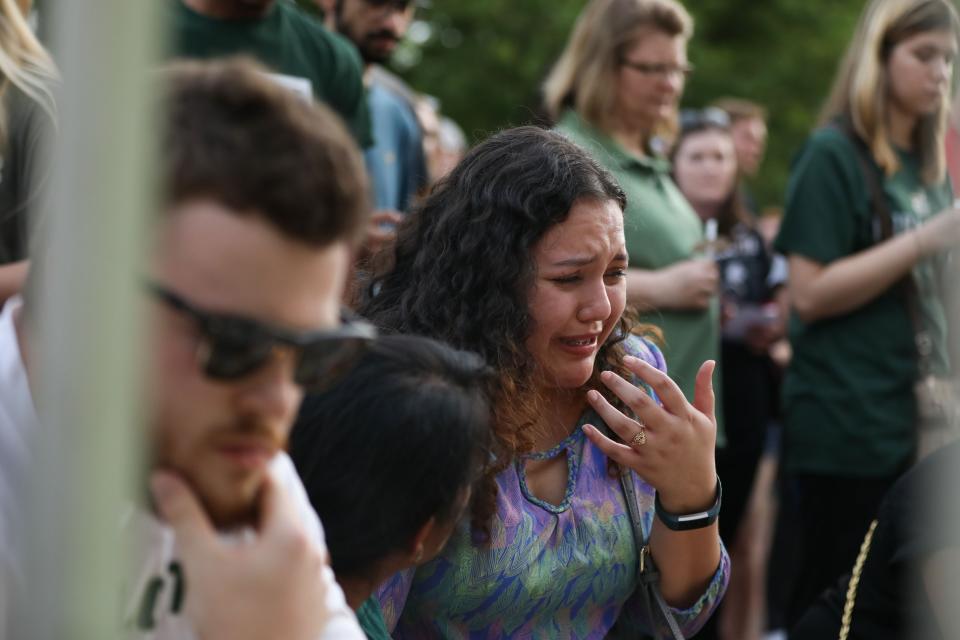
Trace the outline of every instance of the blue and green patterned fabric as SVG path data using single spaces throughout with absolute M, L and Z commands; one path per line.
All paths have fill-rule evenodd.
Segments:
M 396 639 L 443 638 L 637 638 L 652 631 L 637 596 L 638 550 L 619 479 L 608 472 L 607 457 L 585 437 L 578 425 L 569 437 L 549 451 L 530 456 L 537 458 L 567 456 L 569 467 L 568 490 L 561 505 L 551 505 L 534 497 L 525 484 L 522 458 L 498 476 L 497 510 L 488 547 L 473 543 L 468 524 L 461 524 L 440 556 L 417 568 L 394 576 L 377 592 L 387 624 Z M 710 583 L 698 601 L 688 609 L 673 611 L 688 638 L 707 620 L 725 591 L 730 573 L 729 555 L 723 549 L 720 563 Z M 654 489 L 637 475 L 633 475 L 647 536 L 654 518 Z M 638 338 L 629 338 L 628 351 L 665 371 L 663 357 L 655 346 Z M 600 417 L 588 410 L 579 421 L 601 427 Z

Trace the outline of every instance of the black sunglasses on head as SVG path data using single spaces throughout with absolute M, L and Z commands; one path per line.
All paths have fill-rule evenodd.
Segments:
M 708 107 L 702 110 L 692 109 L 685 109 L 680 111 L 679 118 L 680 128 L 685 132 L 695 129 L 700 129 L 710 127 L 725 129 L 729 129 L 731 125 L 731 120 L 729 114 L 725 111 L 717 107 Z
M 198 363 L 206 375 L 212 379 L 228 381 L 238 379 L 254 372 L 267 363 L 277 348 L 289 348 L 297 352 L 293 379 L 297 384 L 313 389 L 321 387 L 349 369 L 359 358 L 367 346 L 377 336 L 373 326 L 349 316 L 345 310 L 341 314 L 343 324 L 335 329 L 298 333 L 271 326 L 240 316 L 207 312 L 197 308 L 175 293 L 156 283 L 148 283 L 147 288 L 153 295 L 173 309 L 190 316 L 197 324 L 203 337 L 197 356 Z

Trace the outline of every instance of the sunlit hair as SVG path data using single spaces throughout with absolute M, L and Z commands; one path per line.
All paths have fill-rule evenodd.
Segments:
M 55 119 L 55 105 L 51 90 L 50 83 L 57 75 L 55 67 L 49 55 L 31 30 L 18 5 L 17 0 L 0 0 L 0 142 L 5 141 L 7 136 L 8 116 L 5 104 L 5 97 L 12 85 L 38 104 Z
M 565 109 L 572 108 L 586 121 L 603 132 L 613 131 L 616 93 L 621 62 L 626 52 L 642 38 L 645 30 L 662 33 L 672 37 L 680 36 L 686 41 L 692 36 L 693 21 L 686 9 L 674 0 L 592 0 L 579 16 L 564 50 L 546 80 L 543 88 L 545 108 L 550 118 L 556 121 Z M 661 123 L 650 135 L 661 133 L 660 129 L 672 130 L 672 123 Z
M 492 462 L 474 496 L 472 519 L 475 529 L 486 532 L 495 509 L 496 487 L 492 478 L 515 460 L 517 454 L 532 450 L 533 428 L 542 413 L 542 399 L 538 397 L 542 375 L 525 344 L 534 329 L 529 309 L 529 294 L 535 282 L 536 268 L 532 253 L 536 244 L 549 230 L 566 220 L 574 204 L 580 200 L 613 201 L 622 211 L 626 197 L 613 178 L 582 149 L 558 133 L 533 127 L 523 127 L 498 133 L 474 148 L 454 170 L 436 186 L 430 196 L 399 225 L 393 270 L 374 279 L 379 292 L 359 309 L 384 331 L 432 336 L 457 348 L 476 352 L 497 371 L 488 388 L 494 413 Z M 632 328 L 632 320 L 622 319 L 596 357 L 594 376 L 584 389 L 595 388 L 606 394 L 606 388 L 598 383 L 599 372 L 605 368 L 623 372 L 621 343 Z
M 885 69 L 890 53 L 896 45 L 913 36 L 932 31 L 949 31 L 956 40 L 960 34 L 960 23 L 955 9 L 949 0 L 872 0 L 862 15 L 853 38 L 837 72 L 832 89 L 821 111 L 820 124 L 826 124 L 838 118 L 847 118 L 854 130 L 868 145 L 876 161 L 888 176 L 899 170 L 899 160 L 890 140 L 887 117 L 889 112 L 889 81 Z M 946 164 L 944 144 L 949 108 L 948 91 L 935 112 L 920 119 L 914 133 L 914 145 L 920 156 L 922 178 L 926 184 L 936 184 L 944 179 Z
M 742 98 L 726 96 L 717 99 L 711 103 L 711 106 L 718 108 L 727 113 L 732 123 L 734 124 L 742 120 L 755 119 L 763 120 L 765 123 L 768 118 L 768 113 L 765 107 L 755 102 Z

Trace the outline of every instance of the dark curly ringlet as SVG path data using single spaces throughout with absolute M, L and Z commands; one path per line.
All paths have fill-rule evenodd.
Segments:
M 409 553 L 414 536 L 432 516 L 442 525 L 459 513 L 456 509 L 466 489 L 474 484 L 489 454 L 490 406 L 484 390 L 493 371 L 475 354 L 456 350 L 424 337 L 396 335 L 380 337 L 349 372 L 326 392 L 307 396 L 291 433 L 289 451 L 323 525 L 333 568 L 338 576 L 373 578 L 381 561 L 394 552 Z
M 374 278 L 378 293 L 360 307 L 363 314 L 385 331 L 429 335 L 454 346 L 479 353 L 498 371 L 489 391 L 494 407 L 493 463 L 488 468 L 472 502 L 473 527 L 480 535 L 489 534 L 489 523 L 495 509 L 496 488 L 492 477 L 512 462 L 518 453 L 532 449 L 531 428 L 541 412 L 534 385 L 538 371 L 525 343 L 533 328 L 527 301 L 536 274 L 531 248 L 554 226 L 564 221 L 579 199 L 613 200 L 623 209 L 626 203 L 624 193 L 610 174 L 575 144 L 557 132 L 534 127 L 521 127 L 497 133 L 473 149 L 400 226 L 392 271 Z M 630 321 L 623 320 L 599 355 L 591 385 L 595 389 L 601 368 L 622 369 L 620 349 L 615 347 L 628 333 Z
M 288 238 L 321 248 L 339 240 L 358 241 L 369 216 L 368 184 L 361 154 L 338 116 L 322 104 L 308 102 L 269 77 L 267 69 L 244 57 L 214 61 L 173 62 L 164 72 L 161 110 L 162 134 L 160 145 L 162 193 L 167 208 L 194 198 L 209 198 L 239 213 L 261 217 Z

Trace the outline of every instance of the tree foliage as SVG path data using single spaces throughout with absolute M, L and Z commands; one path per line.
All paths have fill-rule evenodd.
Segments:
M 684 106 L 702 106 L 723 95 L 744 97 L 766 105 L 770 111 L 770 143 L 767 160 L 754 187 L 762 205 L 777 206 L 781 202 L 791 159 L 815 122 L 818 108 L 826 93 L 863 3 L 858 0 L 689 0 L 688 5 L 697 25 L 688 55 L 696 68 L 684 95 Z M 501 128 L 535 121 L 540 108 L 539 87 L 563 46 L 585 0 L 434 0 L 419 9 L 418 17 L 429 29 L 420 28 L 420 42 L 408 42 L 393 66 L 415 89 L 438 97 L 443 111 L 461 124 L 473 142 Z

